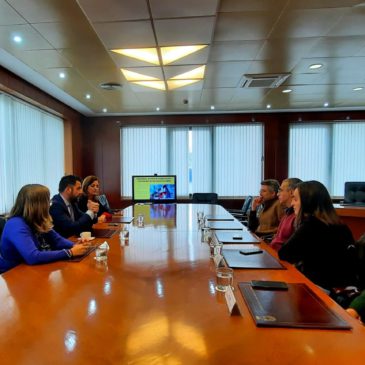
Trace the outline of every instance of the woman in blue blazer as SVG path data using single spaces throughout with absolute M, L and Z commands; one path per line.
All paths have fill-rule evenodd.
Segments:
M 33 265 L 68 259 L 74 256 L 83 255 L 88 249 L 90 244 L 83 242 L 75 245 L 70 241 L 62 237 L 52 229 L 53 226 L 51 217 L 49 213 L 50 199 L 50 193 L 48 188 L 42 185 L 36 184 L 24 185 L 19 192 L 9 218 L 5 225 L 1 240 L 0 255 L 0 274 L 22 263 Z

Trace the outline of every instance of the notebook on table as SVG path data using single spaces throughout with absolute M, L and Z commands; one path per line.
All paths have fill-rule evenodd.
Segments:
M 257 249 L 249 249 L 251 250 L 262 251 L 253 254 L 247 253 L 249 254 L 243 254 L 239 251 L 250 251 L 245 249 L 240 250 L 232 249 L 223 249 L 222 254 L 228 266 L 232 268 L 253 269 L 286 269 L 279 261 L 279 260 L 272 256 L 268 252 L 255 248 Z
M 216 230 L 215 234 L 219 242 L 221 242 L 224 244 L 251 244 L 253 243 L 260 244 L 261 241 L 255 237 L 249 232 L 245 230 L 241 231 L 230 231 Z
M 95 238 L 109 238 L 118 230 L 108 229 L 93 229 L 92 234 Z
M 287 283 L 287 290 L 263 289 L 252 288 L 251 283 L 245 282 L 240 282 L 238 286 L 245 301 L 255 322 L 258 327 L 278 327 L 301 328 L 332 329 L 349 329 L 353 328 L 349 324 L 333 311 L 305 284 L 301 283 Z
M 68 261 L 73 262 L 80 262 L 82 260 L 92 252 L 96 249 L 97 246 L 90 246 L 89 248 L 83 255 L 79 256 L 75 256 L 71 257 Z
M 133 221 L 134 217 L 118 216 L 113 216 L 110 222 L 113 223 L 129 224 Z
M 206 226 L 213 230 L 241 230 L 246 229 L 246 227 L 242 225 L 242 224 L 235 220 L 231 221 L 208 221 Z
M 211 214 L 213 215 L 206 215 L 205 217 L 207 221 L 234 221 L 234 218 L 232 216 L 228 215 L 215 215 Z

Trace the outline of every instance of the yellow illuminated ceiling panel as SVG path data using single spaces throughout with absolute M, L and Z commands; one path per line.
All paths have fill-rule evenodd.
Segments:
M 167 65 L 188 55 L 196 52 L 208 46 L 206 45 L 196 45 L 194 46 L 182 46 L 162 47 L 160 48 L 161 52 L 162 60 L 163 65 Z
M 131 83 L 143 86 L 160 90 L 166 90 L 165 83 L 165 82 L 160 80 L 158 81 L 134 81 Z
M 158 81 L 159 80 L 158 78 L 142 74 L 128 70 L 124 69 L 120 69 L 127 80 L 128 81 L 150 81 L 154 80 Z
M 190 71 L 177 75 L 171 78 L 170 80 L 177 80 L 196 79 L 204 79 L 205 65 L 204 65 Z
M 140 48 L 138 49 L 113 49 L 112 51 L 116 53 L 121 54 L 125 56 L 133 58 L 150 63 L 154 64 L 155 65 L 159 65 L 160 63 L 158 55 L 157 50 L 156 48 Z
M 175 80 L 169 79 L 171 80 L 167 80 L 168 89 L 171 90 L 179 88 L 185 86 L 195 83 L 202 80 L 198 79 L 192 80 Z
M 205 71 L 205 65 L 203 65 L 181 74 L 177 75 L 166 81 L 150 76 L 124 69 L 121 70 L 127 81 L 139 85 L 160 90 L 166 90 L 166 83 L 169 90 L 171 90 L 195 83 L 203 79 Z M 160 48 L 160 53 L 162 64 L 161 65 L 157 48 L 129 49 L 115 49 L 111 51 L 133 58 L 157 65 L 161 66 L 169 64 L 188 55 L 207 47 L 207 45 L 196 45 L 194 46 L 185 46 L 163 47 Z

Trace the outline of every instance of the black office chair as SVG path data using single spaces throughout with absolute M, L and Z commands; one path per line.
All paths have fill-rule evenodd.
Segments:
M 243 204 L 241 209 L 228 209 L 228 212 L 245 225 L 247 225 L 247 221 L 249 209 L 250 209 L 253 197 L 251 196 L 247 196 Z
M 357 205 L 364 206 L 365 204 L 365 182 L 345 182 L 344 203 L 346 205 Z
M 218 194 L 214 193 L 194 193 L 192 198 L 192 202 L 194 203 L 207 204 L 218 204 Z

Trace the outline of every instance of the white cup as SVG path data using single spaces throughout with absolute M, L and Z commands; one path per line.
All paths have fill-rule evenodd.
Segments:
M 91 232 L 81 232 L 80 235 L 81 238 L 85 238 L 90 239 L 91 237 Z

